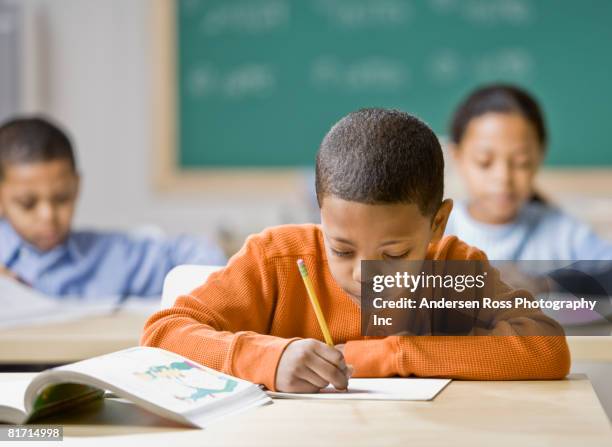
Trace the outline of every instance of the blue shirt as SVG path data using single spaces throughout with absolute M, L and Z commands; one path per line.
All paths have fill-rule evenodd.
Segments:
M 123 296 L 160 296 L 166 273 L 175 266 L 182 264 L 224 265 L 226 260 L 220 249 L 208 239 L 183 236 L 171 238 L 136 237 L 121 233 L 82 231 L 72 232 L 63 244 L 47 252 L 41 252 L 21 238 L 6 220 L 0 220 L 0 263 L 38 290 L 52 296 L 104 297 Z
M 506 224 L 496 225 L 487 224 L 477 221 L 470 215 L 466 205 L 461 202 L 455 202 L 445 233 L 456 235 L 467 243 L 483 250 L 490 260 L 612 260 L 612 243 L 597 236 L 589 226 L 564 213 L 556 207 L 540 203 L 529 203 L 523 207 L 515 220 Z

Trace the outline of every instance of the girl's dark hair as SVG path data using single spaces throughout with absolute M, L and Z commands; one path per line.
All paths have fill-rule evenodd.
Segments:
M 507 113 L 515 113 L 520 115 L 530 122 L 536 132 L 542 152 L 546 150 L 548 138 L 546 126 L 541 109 L 534 97 L 526 91 L 516 86 L 507 84 L 491 84 L 479 88 L 471 92 L 455 111 L 450 124 L 449 134 L 451 143 L 459 144 L 471 120 L 490 112 Z M 530 201 L 546 203 L 545 199 L 535 191 Z
M 547 130 L 541 109 L 536 100 L 526 91 L 516 86 L 504 84 L 493 84 L 476 89 L 459 105 L 452 118 L 450 126 L 450 137 L 452 142 L 456 144 L 460 142 L 470 121 L 475 118 L 490 112 L 511 113 L 516 113 L 522 116 L 532 124 L 544 151 L 547 143 Z

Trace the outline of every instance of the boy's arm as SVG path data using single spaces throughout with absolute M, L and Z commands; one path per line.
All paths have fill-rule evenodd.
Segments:
M 184 264 L 211 265 L 226 265 L 227 259 L 219 245 L 207 237 L 201 236 L 196 236 L 182 235 L 168 240 L 170 256 L 169 261 L 172 265 L 171 267 Z
M 276 367 L 285 348 L 293 340 L 261 334 L 268 332 L 276 295 L 275 269 L 269 268 L 256 235 L 248 239 L 244 247 L 229 262 L 227 267 L 211 275 L 208 281 L 190 294 L 179 297 L 172 308 L 160 311 L 151 316 L 145 326 L 141 341 L 142 345 L 158 347 L 176 352 L 208 367 L 264 385 L 274 390 Z
M 347 342 L 344 348 L 346 363 L 352 365 L 354 369 L 353 377 L 383 377 L 397 375 L 406 377 L 412 375 L 423 377 L 445 377 L 472 380 L 504 380 L 559 379 L 564 377 L 569 373 L 570 360 L 568 347 L 564 336 L 393 336 L 380 339 L 360 340 Z
M 355 368 L 354 376 L 407 376 L 414 375 L 423 377 L 442 376 L 460 379 L 491 380 L 561 379 L 568 374 L 570 366 L 570 356 L 563 330 L 559 324 L 536 309 L 524 310 L 511 309 L 498 311 L 484 311 L 477 316 L 488 323 L 489 330 L 472 329 L 472 335 L 460 336 L 392 336 L 380 339 L 359 340 L 347 342 L 344 349 L 346 362 Z M 489 277 L 495 281 L 497 299 L 511 300 L 516 296 L 530 296 L 527 291 L 514 291 L 501 281 L 497 270 L 491 268 Z M 482 261 L 486 268 L 490 268 L 485 255 L 477 250 L 471 258 Z
M 206 238 L 183 236 L 171 238 L 124 238 L 127 254 L 124 263 L 127 267 L 128 271 L 127 283 L 125 287 L 125 294 L 135 296 L 161 296 L 165 275 L 175 266 L 185 264 L 214 265 L 223 265 L 227 262 L 220 248 Z

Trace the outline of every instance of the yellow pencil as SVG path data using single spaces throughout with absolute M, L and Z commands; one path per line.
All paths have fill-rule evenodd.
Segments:
M 312 283 L 309 277 L 304 261 L 300 258 L 297 262 L 299 270 L 306 288 L 310 301 L 313 307 L 320 327 L 325 339 L 327 345 L 334 348 L 334 344 L 318 300 Z

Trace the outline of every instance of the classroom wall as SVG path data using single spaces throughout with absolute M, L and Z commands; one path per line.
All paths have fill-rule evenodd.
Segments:
M 18 3 L 24 8 L 24 39 L 26 49 L 23 53 L 24 81 L 21 110 L 25 112 L 42 112 L 50 114 L 68 126 L 76 143 L 83 177 L 83 188 L 76 218 L 77 225 L 105 228 L 132 228 L 136 226 L 155 224 L 170 232 L 215 232 L 222 228 L 244 232 L 285 221 L 305 219 L 302 207 L 294 205 L 302 189 L 299 178 L 293 190 L 254 197 L 225 196 L 222 191 L 196 191 L 190 194 L 158 194 L 152 180 L 153 159 L 152 98 L 152 41 L 151 10 L 153 2 L 148 0 L 26 0 Z
M 17 60 L 19 52 L 18 37 L 18 26 L 19 20 L 17 7 L 14 3 L 7 0 L 0 0 L 0 67 L 3 67 L 0 71 L 0 121 L 14 113 L 18 105 L 18 96 L 20 75 L 19 70 L 19 66 L 14 62 Z
M 76 217 L 77 226 L 129 229 L 154 224 L 169 232 L 201 232 L 230 234 L 229 250 L 234 250 L 246 234 L 258 231 L 266 226 L 290 222 L 303 222 L 316 218 L 316 208 L 308 195 L 311 190 L 312 174 L 306 173 L 288 187 L 281 190 L 252 190 L 229 194 L 222 188 L 171 193 L 158 191 L 153 180 L 155 145 L 153 128 L 154 96 L 152 76 L 156 52 L 152 16 L 154 4 L 153 0 L 22 0 L 15 3 L 23 9 L 20 109 L 24 112 L 44 112 L 54 116 L 69 127 L 76 143 L 83 177 L 83 189 Z M 604 173 L 597 176 L 585 175 L 573 182 L 565 174 L 552 176 L 553 182 L 572 194 L 565 194 L 556 186 L 554 199 L 571 212 L 594 224 L 602 235 L 612 238 L 612 181 L 612 176 Z M 446 195 L 459 198 L 462 191 L 456 178 L 449 168 Z M 592 187 L 582 195 L 589 179 Z

